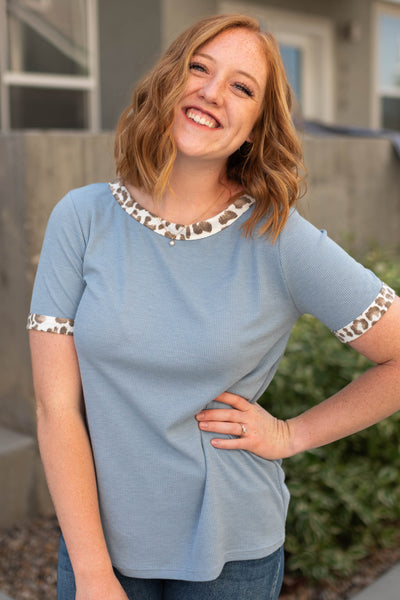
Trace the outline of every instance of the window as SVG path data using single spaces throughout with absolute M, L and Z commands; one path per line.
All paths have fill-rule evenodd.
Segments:
M 375 126 L 385 129 L 394 130 L 400 130 L 400 7 L 392 6 L 385 4 L 378 4 L 376 11 L 376 34 L 377 42 L 376 46 L 377 52 L 375 87 Z
M 286 43 L 280 43 L 280 50 L 283 62 L 284 63 L 287 75 L 294 93 L 301 106 L 303 103 L 303 66 L 304 58 L 302 48 L 294 44 Z
M 1 47 L 1 125 L 3 133 L 12 129 L 35 128 L 67 128 L 96 130 L 99 126 L 97 50 L 97 0 L 0 0 Z

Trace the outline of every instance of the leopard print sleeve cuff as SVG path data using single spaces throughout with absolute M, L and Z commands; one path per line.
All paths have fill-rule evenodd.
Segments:
M 73 335 L 74 323 L 73 319 L 62 318 L 47 316 L 36 314 L 31 313 L 28 317 L 27 325 L 27 329 L 29 329 L 53 333 L 68 335 Z
M 341 342 L 346 343 L 350 342 L 356 339 L 371 328 L 386 312 L 393 302 L 395 297 L 395 293 L 390 287 L 385 284 L 384 283 L 378 295 L 368 308 L 359 316 L 354 320 L 342 328 L 333 332 L 335 335 Z

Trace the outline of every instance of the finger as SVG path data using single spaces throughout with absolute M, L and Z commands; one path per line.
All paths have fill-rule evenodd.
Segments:
M 241 436 L 245 433 L 241 423 L 210 422 L 199 422 L 199 428 L 205 431 L 209 431 L 213 433 L 217 433 L 230 435 Z
M 251 405 L 248 400 L 241 396 L 227 392 L 225 392 L 216 397 L 215 401 L 227 404 L 238 410 L 244 411 L 248 410 Z
M 243 420 L 243 415 L 241 411 L 234 409 L 207 409 L 202 411 L 195 416 L 198 421 L 211 421 L 228 422 L 237 423 Z
M 219 449 L 225 449 L 229 450 L 236 449 L 246 449 L 247 444 L 245 439 L 240 437 L 236 438 L 227 438 L 229 439 L 221 438 L 213 438 L 211 441 L 212 446 Z

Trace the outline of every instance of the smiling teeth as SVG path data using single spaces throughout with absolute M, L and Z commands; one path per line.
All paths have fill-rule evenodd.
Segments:
M 214 128 L 218 127 L 218 126 L 215 121 L 208 119 L 204 116 L 201 116 L 196 113 L 189 110 L 189 111 L 186 112 L 186 116 L 190 119 L 197 123 L 197 124 L 204 125 L 210 128 Z

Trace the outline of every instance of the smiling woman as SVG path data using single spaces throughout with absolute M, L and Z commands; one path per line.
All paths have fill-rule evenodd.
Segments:
M 135 198 L 147 208 L 168 219 L 189 223 L 197 220 L 200 212 L 197 206 L 180 215 L 180 211 L 166 210 L 169 186 L 175 190 L 185 184 L 173 182 L 177 172 L 177 140 L 175 136 L 180 121 L 191 152 L 200 157 L 206 146 L 216 140 L 229 144 L 225 149 L 221 147 L 215 163 L 208 161 L 207 169 L 212 168 L 215 184 L 205 193 L 203 177 L 193 163 L 188 181 L 191 198 L 194 189 L 203 189 L 203 195 L 216 200 L 212 213 L 216 214 L 244 189 L 255 199 L 256 207 L 242 227 L 250 235 L 258 222 L 263 233 L 267 232 L 275 239 L 288 216 L 290 207 L 295 203 L 304 187 L 302 157 L 302 150 L 291 118 L 292 96 L 275 38 L 268 32 L 263 32 L 255 19 L 241 15 L 221 15 L 198 22 L 178 37 L 151 72 L 136 88 L 131 105 L 127 107 L 120 120 L 116 136 L 115 153 L 117 172 Z M 191 136 L 195 129 L 184 126 L 189 108 L 195 122 L 206 116 L 216 125 L 216 136 L 209 139 Z M 163 206 L 155 206 L 153 201 L 163 198 Z M 240 131 L 234 135 L 234 129 L 240 122 Z
M 132 102 L 121 117 L 114 146 L 118 179 L 110 184 L 94 184 L 71 192 L 57 204 L 49 220 L 34 288 L 29 323 L 41 453 L 62 531 L 59 555 L 58 600 L 211 600 L 277 600 L 282 580 L 285 521 L 289 498 L 280 459 L 350 434 L 387 416 L 399 407 L 400 303 L 392 290 L 296 213 L 294 205 L 300 194 L 302 152 L 291 118 L 291 94 L 274 37 L 260 31 L 257 21 L 241 15 L 221 15 L 198 22 L 178 38 L 136 90 Z M 379 364 L 336 395 L 298 417 L 282 422 L 256 403 L 274 376 L 295 320 L 306 311 L 320 318 L 338 337 Z

